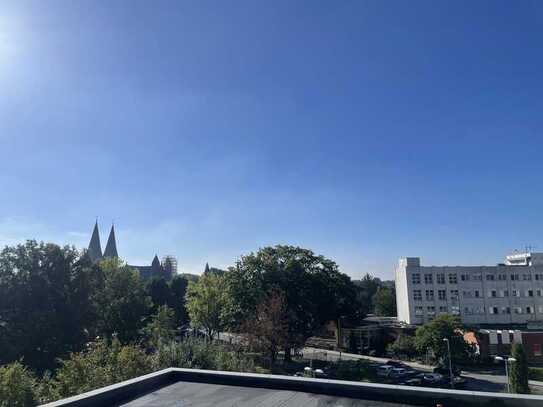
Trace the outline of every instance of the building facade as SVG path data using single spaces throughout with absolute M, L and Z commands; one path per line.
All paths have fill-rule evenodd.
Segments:
M 505 263 L 494 266 L 421 266 L 419 257 L 401 258 L 395 272 L 398 320 L 410 324 L 424 324 L 440 314 L 450 314 L 460 316 L 463 322 L 470 325 L 523 325 L 543 320 L 543 253 L 528 253 L 508 255 Z

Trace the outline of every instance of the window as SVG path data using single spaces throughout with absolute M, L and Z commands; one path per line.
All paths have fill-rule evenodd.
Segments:
M 470 279 L 470 278 L 469 274 L 462 274 L 461 276 L 461 280 L 464 281 L 469 281 Z
M 412 274 L 412 284 L 419 284 L 421 283 L 420 274 L 416 273 L 414 274 Z
M 526 313 L 529 314 L 533 314 L 534 312 L 534 308 L 530 306 L 527 306 L 526 309 Z
M 509 295 L 509 294 L 508 290 L 500 290 L 500 297 L 508 297 Z
M 533 344 L 533 355 L 536 356 L 541 356 L 542 354 L 541 348 L 541 344 Z
M 531 275 L 529 274 L 523 274 L 523 280 L 526 281 L 531 281 Z
M 452 306 L 451 309 L 451 313 L 454 315 L 458 315 L 460 314 L 460 310 L 459 306 Z
M 446 300 L 446 290 L 438 290 L 438 299 L 441 300 Z
M 536 291 L 538 297 L 541 297 L 542 295 L 542 291 L 543 290 L 539 289 Z
M 474 296 L 475 298 L 479 298 L 480 296 L 480 291 L 478 290 L 474 290 Z
M 508 307 L 502 307 L 501 309 L 501 313 L 504 314 L 510 314 L 510 308 Z
M 445 274 L 441 273 L 442 274 L 437 274 L 437 283 L 440 284 L 445 284 Z
M 474 313 L 473 308 L 474 307 L 465 307 L 464 310 L 464 314 L 467 315 L 472 315 Z
M 523 312 L 522 307 L 516 307 L 514 308 L 515 314 L 522 314 Z
M 543 280 L 543 274 L 535 274 L 535 280 Z
M 472 296 L 472 292 L 470 291 L 463 291 L 463 297 L 466 298 L 471 298 Z
M 506 279 L 506 274 L 498 274 L 498 280 L 503 281 L 507 280 Z
M 473 276 L 473 280 L 476 281 L 481 281 L 482 279 L 482 275 L 480 274 L 474 274 Z
M 495 280 L 495 276 L 492 274 L 486 274 L 486 280 L 489 281 L 493 281 Z
M 440 306 L 439 308 L 439 312 L 442 313 L 447 313 L 447 306 Z
M 485 307 L 483 306 L 481 307 L 476 307 L 475 309 L 475 313 L 478 314 L 485 314 Z
M 424 315 L 423 314 L 423 307 L 421 306 L 415 306 L 415 315 L 420 316 Z
M 543 306 L 539 306 L 538 309 L 539 313 L 542 313 L 543 315 Z
M 435 313 L 435 306 L 428 306 L 427 309 L 427 314 L 430 315 L 434 315 Z
M 425 284 L 433 284 L 433 275 L 431 274 L 424 274 L 424 278 Z
M 534 295 L 534 294 L 533 290 L 527 290 L 527 296 L 529 297 L 533 297 Z
M 498 308 L 496 307 L 489 307 L 489 313 L 492 314 L 498 314 Z
M 434 299 L 434 291 L 432 290 L 426 290 L 425 292 L 426 300 L 429 301 L 433 301 Z
M 518 281 L 519 279 L 519 275 L 517 274 L 511 274 L 510 276 L 512 281 Z
M 515 297 L 520 297 L 520 291 L 518 290 L 513 289 L 512 292 L 512 296 Z
M 421 290 L 413 290 L 413 299 L 416 301 L 422 301 L 422 297 Z
M 449 283 L 452 284 L 457 284 L 457 274 L 453 273 L 451 274 L 449 274 Z
M 457 290 L 450 290 L 451 298 L 453 300 L 457 300 L 459 295 L 459 291 Z
M 493 297 L 493 298 L 497 297 L 497 291 L 495 290 L 490 290 L 488 294 L 489 297 Z

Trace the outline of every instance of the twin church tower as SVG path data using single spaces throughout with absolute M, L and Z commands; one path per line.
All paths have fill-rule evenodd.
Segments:
M 130 265 L 128 266 L 138 271 L 142 279 L 164 278 L 169 280 L 177 271 L 177 262 L 174 256 L 164 256 L 162 263 L 161 263 L 156 254 L 150 266 L 138 266 Z M 92 262 L 95 263 L 107 258 L 118 258 L 118 255 L 114 225 L 112 225 L 105 249 L 103 253 L 102 252 L 99 233 L 98 222 L 96 221 L 88 248 L 87 252 Z

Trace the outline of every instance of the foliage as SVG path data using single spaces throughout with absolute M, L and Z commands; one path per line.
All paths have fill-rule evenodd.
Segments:
M 464 360 L 472 355 L 473 351 L 472 347 L 463 339 L 463 332 L 464 328 L 459 317 L 446 314 L 437 317 L 430 322 L 416 329 L 415 345 L 419 353 L 423 354 L 426 353 L 427 349 L 431 349 L 438 360 L 443 361 L 447 358 L 447 345 L 444 340 L 445 338 L 449 340 L 451 356 L 453 363 L 459 362 Z
M 189 319 L 185 304 L 185 298 L 189 280 L 183 276 L 174 276 L 169 284 L 170 290 L 170 297 L 169 301 L 167 305 L 174 310 L 175 318 L 175 325 L 180 326 L 189 322 Z
M 348 341 L 348 351 L 351 353 L 357 353 L 358 349 L 357 348 L 357 341 L 356 336 L 354 330 L 352 330 L 349 332 Z
M 516 343 L 512 347 L 512 357 L 517 361 L 510 363 L 510 379 L 511 389 L 513 393 L 517 393 L 526 394 L 530 393 L 528 382 L 528 364 L 525 352 L 522 344 Z
M 239 329 L 244 321 L 255 315 L 257 308 L 274 289 L 285 297 L 288 332 L 288 341 L 285 352 L 285 360 L 290 359 L 290 348 L 299 346 L 327 321 L 334 320 L 341 316 L 360 317 L 356 294 L 356 288 L 348 276 L 339 272 L 337 264 L 322 256 L 315 255 L 312 251 L 298 247 L 278 245 L 261 249 L 257 252 L 242 257 L 240 261 L 225 274 L 228 289 L 231 323 L 232 327 Z
M 396 340 L 388 346 L 387 350 L 394 355 L 399 357 L 404 356 L 408 358 L 411 358 L 417 355 L 418 353 L 414 337 L 406 335 L 400 335 Z
M 528 372 L 529 380 L 542 381 L 543 381 L 543 368 L 534 368 L 530 367 Z
M 12 247 L 5 247 L 0 253 L 0 350 L 0 364 L 8 363 L 23 357 L 26 365 L 41 371 L 55 366 L 55 359 L 70 352 L 79 350 L 93 333 L 97 316 L 95 297 L 97 290 L 102 286 L 102 277 L 97 267 L 93 266 L 87 256 L 82 256 L 73 248 L 66 246 L 62 248 L 56 245 L 29 240 L 25 244 Z
M 0 407 L 21 407 L 34 406 L 37 401 L 36 393 L 37 389 L 36 381 L 32 373 L 27 370 L 20 362 L 15 362 L 8 365 L 0 367 Z
M 138 333 L 143 326 L 145 317 L 147 316 L 152 304 L 150 299 L 147 295 L 137 272 L 117 259 L 113 258 L 101 262 L 100 267 L 104 275 L 104 288 L 97 294 L 98 312 L 98 330 L 102 334 L 110 338 L 115 333 L 123 344 L 138 339 Z
M 175 314 L 173 310 L 166 305 L 163 305 L 158 307 L 157 313 L 152 316 L 150 321 L 143 330 L 145 336 L 149 345 L 154 349 L 159 348 L 161 344 L 171 342 L 175 337 Z
M 376 379 L 375 370 L 371 368 L 369 362 L 362 360 L 349 360 L 345 361 L 340 361 L 332 365 L 329 371 L 329 374 L 331 378 L 342 380 L 359 381 L 373 381 Z
M 243 324 L 242 330 L 247 334 L 248 344 L 251 349 L 262 352 L 268 355 L 273 363 L 279 350 L 287 344 L 289 334 L 285 300 L 284 295 L 277 291 L 272 291 L 270 295 L 260 304 L 257 307 L 255 315 Z
M 206 332 L 208 338 L 212 340 L 216 334 L 220 332 L 225 328 L 227 321 L 226 315 L 228 298 L 225 291 L 224 278 L 214 274 L 209 273 L 201 276 L 197 283 L 189 282 L 186 297 L 186 306 L 192 325 L 196 327 L 202 327 Z
M 153 367 L 157 370 L 169 367 L 191 368 L 200 369 L 223 370 L 247 372 L 251 372 L 255 371 L 254 360 L 237 351 L 217 342 L 206 341 L 198 338 L 187 338 L 181 342 L 171 342 L 167 344 L 162 344 L 153 357 Z
M 374 313 L 379 316 L 389 317 L 396 316 L 396 296 L 394 287 L 381 286 L 374 295 L 372 300 L 374 307 Z
M 383 284 L 379 278 L 371 276 L 371 275 L 367 273 L 361 280 L 354 281 L 358 289 L 357 292 L 357 298 L 360 304 L 361 309 L 364 314 L 374 313 L 373 299 L 379 288 Z
M 69 359 L 63 361 L 54 378 L 50 380 L 50 387 L 49 394 L 52 399 L 64 398 L 69 396 L 78 394 L 142 375 L 148 373 L 152 370 L 151 361 L 142 349 L 134 345 L 122 346 L 119 340 L 115 336 L 110 343 L 105 338 L 88 344 L 88 349 L 79 353 L 71 353 Z

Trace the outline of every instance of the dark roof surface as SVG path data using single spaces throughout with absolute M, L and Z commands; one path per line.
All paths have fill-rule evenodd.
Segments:
M 211 406 L 216 407 L 301 407 L 321 407 L 330 406 L 353 407 L 371 406 L 378 407 L 400 407 L 409 405 L 386 402 L 339 397 L 295 391 L 213 384 L 179 381 L 121 405 L 127 407 L 140 407 L 144 406 L 153 407 L 157 406 L 170 407 L 184 407 L 188 406 L 197 407 Z

